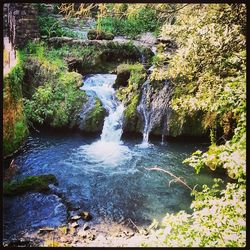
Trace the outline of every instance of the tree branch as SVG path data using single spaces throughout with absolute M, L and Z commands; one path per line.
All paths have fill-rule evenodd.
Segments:
M 190 190 L 192 191 L 193 190 L 190 186 L 180 179 L 182 177 L 178 177 L 173 174 L 172 173 L 168 171 L 163 169 L 156 166 L 155 166 L 151 168 L 145 168 L 146 170 L 159 171 L 166 173 L 172 177 L 175 179 L 172 179 L 169 183 L 169 187 L 171 183 L 172 182 L 179 182 L 189 189 Z

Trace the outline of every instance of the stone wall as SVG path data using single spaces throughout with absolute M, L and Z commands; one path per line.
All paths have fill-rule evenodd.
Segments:
M 39 38 L 39 32 L 37 20 L 38 9 L 36 4 L 28 3 L 5 3 L 4 6 L 4 31 L 7 35 L 15 48 L 22 47 L 26 44 L 28 40 L 32 40 L 38 38 Z

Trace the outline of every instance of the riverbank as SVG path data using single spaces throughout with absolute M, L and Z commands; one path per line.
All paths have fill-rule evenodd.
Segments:
M 134 229 L 131 226 L 114 223 L 110 224 L 106 223 L 102 223 L 97 225 L 93 225 L 89 222 L 77 227 L 73 223 L 65 225 L 60 227 L 54 228 L 48 227 L 42 228 L 34 232 L 29 232 L 23 233 L 14 237 L 8 241 L 4 241 L 4 246 L 13 246 L 18 247 L 23 246 L 32 247 L 140 247 L 143 242 L 147 242 L 150 237 L 149 233 L 145 229 L 141 228 L 141 232 L 138 232 L 138 229 Z

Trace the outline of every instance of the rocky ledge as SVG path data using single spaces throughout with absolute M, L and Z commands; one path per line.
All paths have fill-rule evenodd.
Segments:
M 133 229 L 129 226 L 114 223 L 104 223 L 95 224 L 85 221 L 82 216 L 73 216 L 68 224 L 53 228 L 54 227 L 47 227 L 41 228 L 33 232 L 23 232 L 23 233 L 4 241 L 4 246 L 12 246 L 16 247 L 20 246 L 35 247 L 140 247 L 144 243 L 150 241 L 152 229 L 148 228 L 149 229 L 137 228 Z

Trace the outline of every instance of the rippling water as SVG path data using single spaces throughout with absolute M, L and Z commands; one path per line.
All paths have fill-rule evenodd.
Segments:
M 176 212 L 184 209 L 188 212 L 192 198 L 188 189 L 177 183 L 173 183 L 169 186 L 170 176 L 160 172 L 146 170 L 145 167 L 156 165 L 173 173 L 178 176 L 182 176 L 191 187 L 197 184 L 211 183 L 214 176 L 204 170 L 200 175 L 196 175 L 191 167 L 182 165 L 182 160 L 198 149 L 204 149 L 204 145 L 200 144 L 173 142 L 166 143 L 154 142 L 148 147 L 140 147 L 141 139 L 127 139 L 120 143 L 103 142 L 98 139 L 84 137 L 78 134 L 54 134 L 50 132 L 42 133 L 30 136 L 24 149 L 16 158 L 15 162 L 20 168 L 15 178 L 20 180 L 26 176 L 53 173 L 59 181 L 58 189 L 74 206 L 89 211 L 93 214 L 95 224 L 102 221 L 109 223 L 113 221 L 121 223 L 130 218 L 138 225 L 149 224 L 153 218 L 160 219 L 168 212 Z M 20 197 L 4 198 L 4 232 L 6 236 L 24 229 L 29 229 L 41 226 L 58 226 L 66 221 L 66 208 L 61 199 L 54 195 L 34 194 L 26 194 Z

